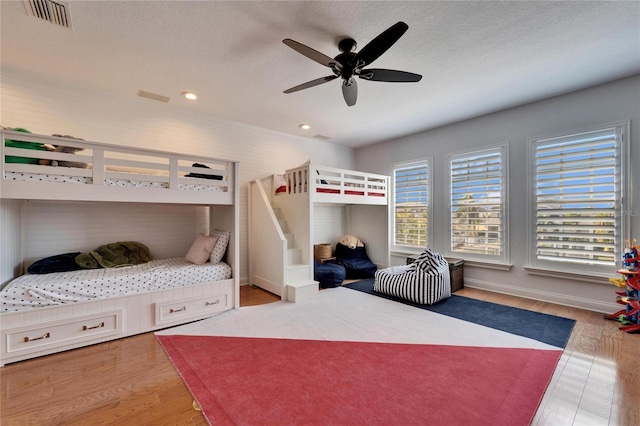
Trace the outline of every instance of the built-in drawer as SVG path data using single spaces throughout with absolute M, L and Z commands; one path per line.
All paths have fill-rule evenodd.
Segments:
M 156 321 L 156 325 L 164 325 L 186 320 L 193 319 L 203 318 L 210 314 L 229 309 L 229 295 L 224 293 L 216 295 L 196 297 L 176 300 L 157 302 L 155 305 Z
M 123 310 L 117 310 L 63 320 L 52 321 L 45 324 L 37 324 L 29 326 L 24 326 L 3 330 L 2 334 L 6 335 L 6 354 L 28 353 L 45 349 L 51 346 L 63 346 L 86 341 L 95 340 L 123 332 Z

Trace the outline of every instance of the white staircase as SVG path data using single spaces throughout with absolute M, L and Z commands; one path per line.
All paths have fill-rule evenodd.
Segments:
M 284 275 L 287 300 L 295 302 L 305 300 L 315 296 L 319 290 L 318 282 L 312 279 L 313 273 L 313 266 L 302 261 L 302 248 L 296 247 L 294 234 L 290 232 L 287 222 L 282 213 L 281 209 L 272 207 L 274 213 L 284 236 L 287 242 L 287 253 L 286 270 Z
M 251 181 L 249 195 L 249 268 L 250 282 L 273 293 L 281 296 L 282 300 L 297 302 L 314 297 L 319 291 L 318 282 L 313 280 L 313 270 L 310 242 L 308 228 L 300 218 L 304 217 L 297 214 L 300 208 L 286 205 L 284 209 L 273 206 L 269 195 L 272 191 L 266 191 L 261 180 Z M 285 219 L 285 213 L 294 219 L 293 224 Z

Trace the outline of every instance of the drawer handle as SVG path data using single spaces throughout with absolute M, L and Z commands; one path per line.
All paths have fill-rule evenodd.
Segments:
M 220 300 L 219 299 L 214 302 L 205 302 L 205 306 L 215 305 L 220 303 Z
M 50 332 L 47 332 L 47 333 L 39 337 L 33 338 L 28 337 L 28 336 L 23 339 L 25 343 L 27 342 L 39 340 L 47 338 L 50 338 Z
M 100 328 L 105 326 L 105 324 L 106 323 L 102 322 L 95 326 L 89 327 L 85 325 L 86 326 L 83 326 L 82 330 L 85 331 L 87 330 Z
M 177 309 L 173 309 L 173 308 L 169 310 L 169 313 L 173 313 L 182 311 L 186 311 L 186 306 L 181 307 L 183 308 Z

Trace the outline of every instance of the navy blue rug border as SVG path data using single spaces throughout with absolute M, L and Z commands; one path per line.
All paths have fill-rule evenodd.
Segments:
M 532 339 L 561 348 L 565 348 L 576 322 L 572 319 L 557 316 L 508 306 L 466 297 L 454 295 L 433 305 L 424 305 L 373 291 L 374 278 L 369 278 L 343 285 L 343 287 L 359 291 L 401 303 L 470 322 Z

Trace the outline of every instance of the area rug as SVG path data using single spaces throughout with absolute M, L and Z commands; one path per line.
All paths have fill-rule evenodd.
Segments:
M 560 347 L 565 347 L 576 321 L 566 318 L 512 307 L 465 297 L 453 295 L 449 298 L 433 305 L 422 305 L 373 291 L 374 279 L 368 278 L 343 286 L 345 287 L 413 306 L 486 326 L 522 336 L 531 338 Z
M 331 425 L 454 424 L 477 425 L 495 424 L 526 425 L 530 423 L 562 352 L 561 347 L 349 289 L 337 288 L 322 291 L 316 298 L 304 303 L 279 302 L 234 310 L 205 320 L 156 333 L 159 340 L 194 396 L 209 424 L 286 425 Z

